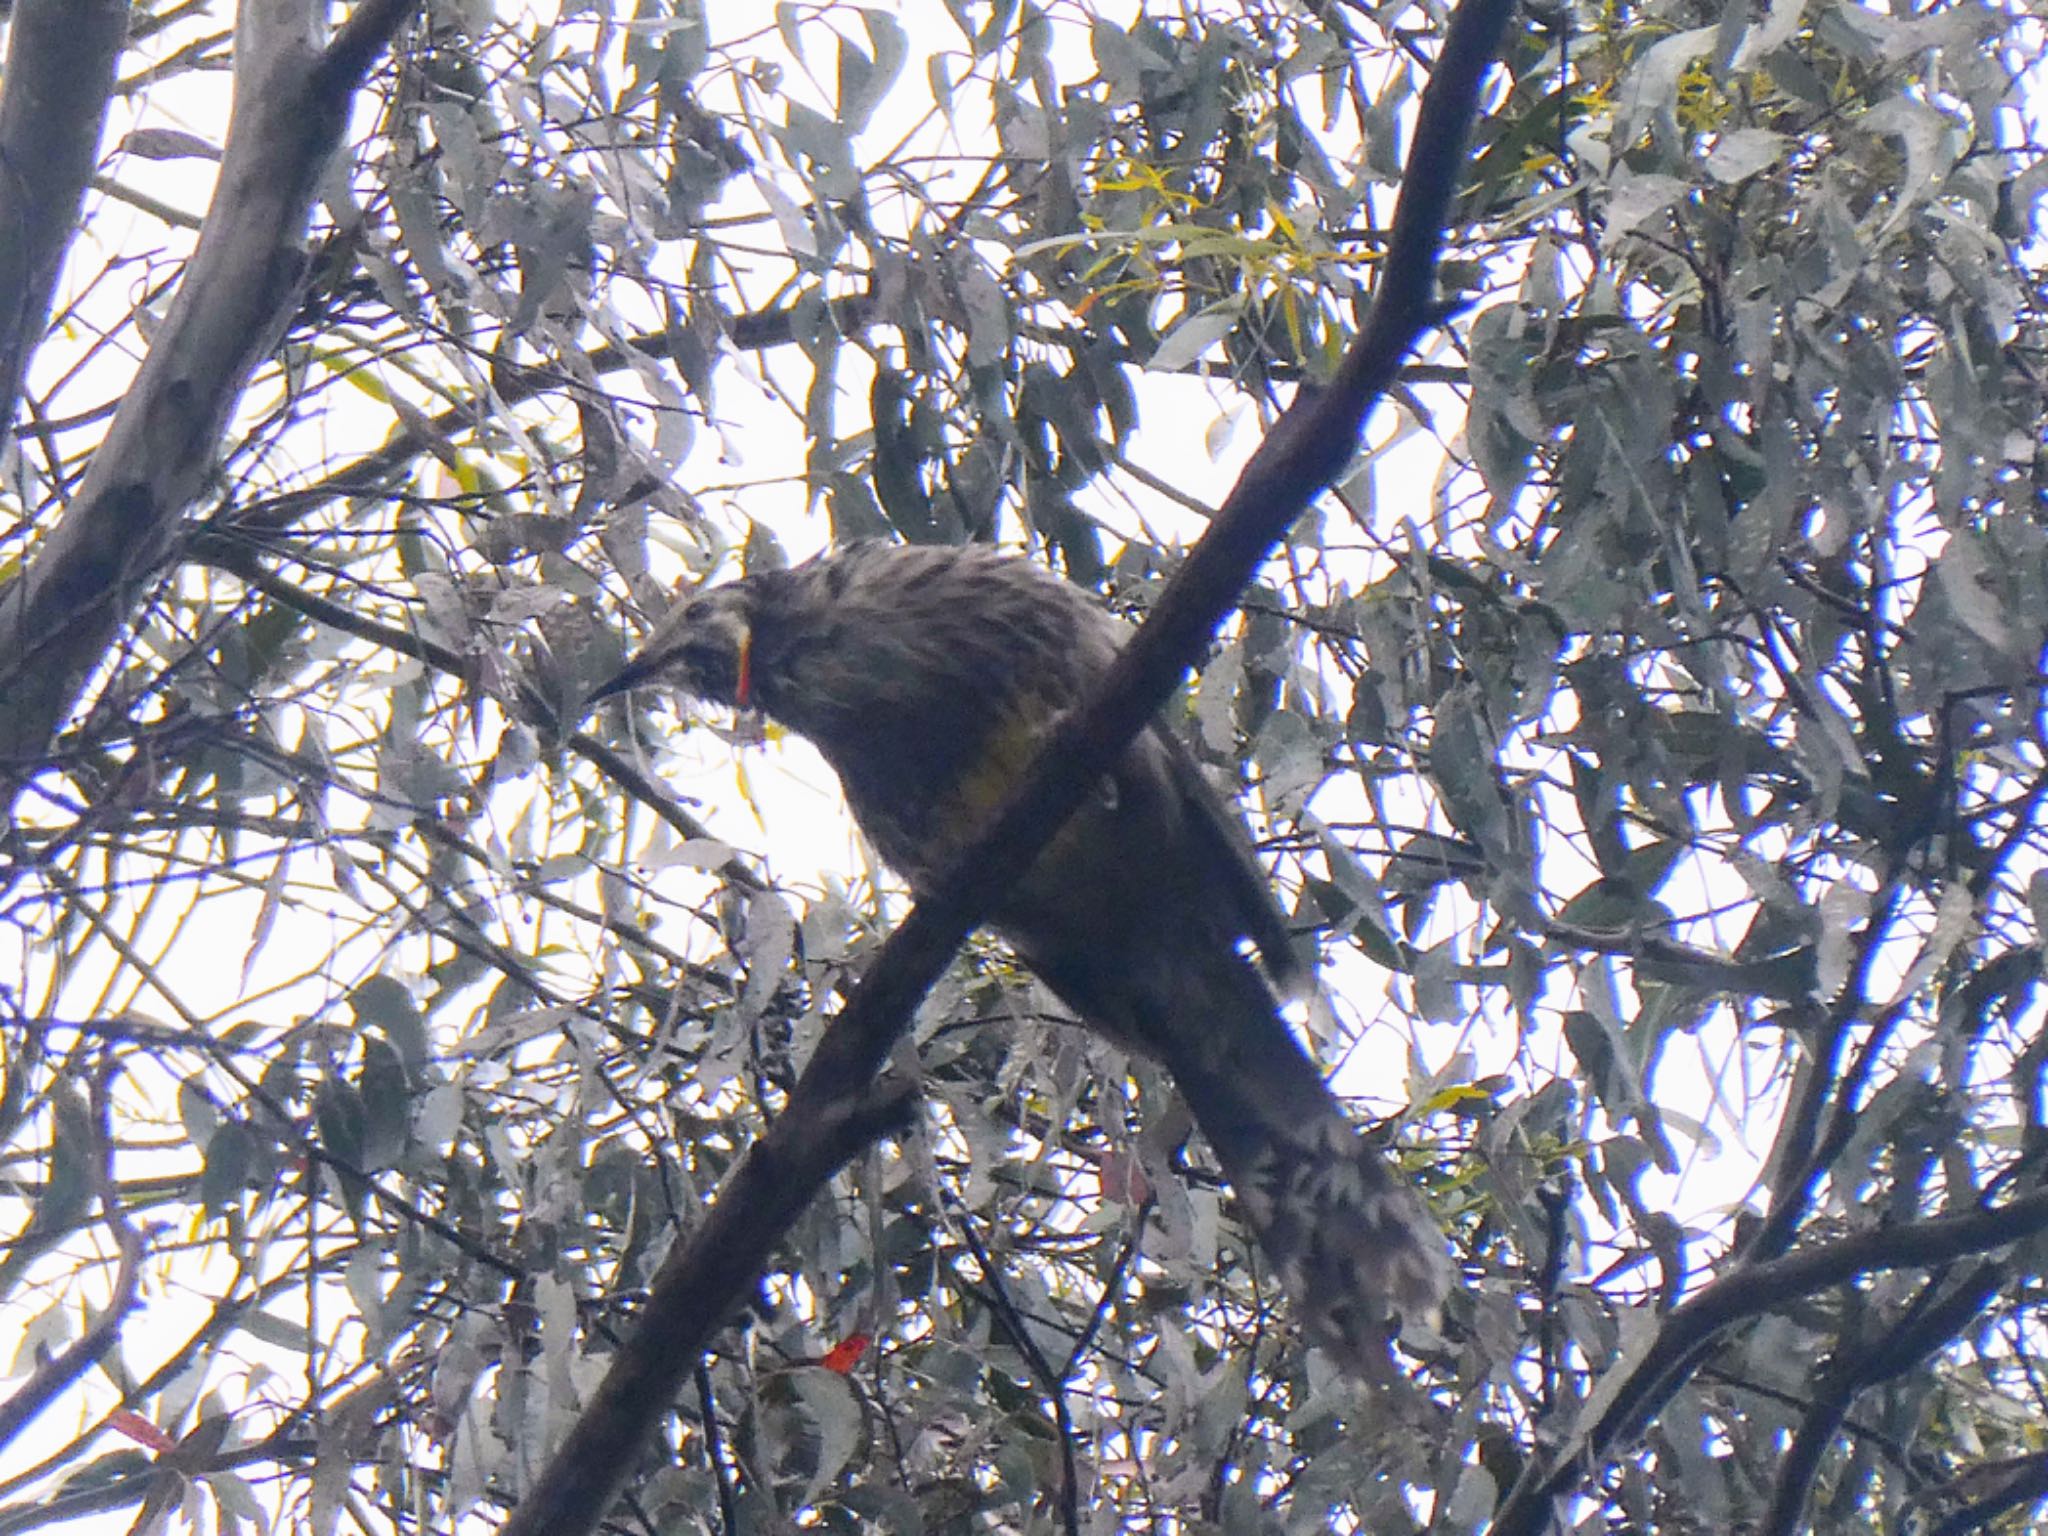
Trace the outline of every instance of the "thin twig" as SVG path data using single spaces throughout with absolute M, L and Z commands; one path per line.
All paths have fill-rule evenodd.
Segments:
M 737 1536 L 740 1529 L 731 1472 L 726 1461 L 708 1363 L 701 1357 L 694 1373 L 699 1402 L 701 1421 L 706 1443 L 706 1458 L 713 1472 L 717 1490 L 723 1536 Z
M 964 1211 L 958 1228 L 981 1272 L 984 1297 L 996 1322 L 1017 1349 L 1052 1404 L 1061 1460 L 1061 1481 L 1058 1496 L 1062 1529 L 1070 1536 L 1079 1536 L 1078 1471 L 1073 1449 L 1074 1435 L 1066 1394 L 1067 1373 L 1056 1370 L 1031 1333 L 1002 1280 L 1001 1272 L 990 1256 Z

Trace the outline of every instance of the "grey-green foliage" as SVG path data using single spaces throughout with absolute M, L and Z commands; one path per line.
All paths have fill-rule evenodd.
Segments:
M 1403 382 L 1400 434 L 1445 451 L 1379 455 L 1294 533 L 1186 702 L 1190 739 L 1251 781 L 1288 897 L 1333 957 L 1310 1028 L 1397 1133 L 1469 1281 L 1387 1384 L 1351 1386 L 1305 1355 L 1160 1074 L 1072 1031 L 998 945 L 974 944 L 920 1018 L 921 1128 L 860 1158 L 804 1217 L 649 1452 L 631 1516 L 658 1530 L 1014 1530 L 1086 1528 L 1538 1530 L 1551 1504 L 1569 1529 L 2019 1529 L 2039 1495 L 2038 1242 L 1791 1284 L 1769 1262 L 2039 1194 L 2044 389 L 2038 21 L 1944 0 L 1914 12 L 1779 2 L 1538 7 L 1517 22 L 1450 239 L 1445 338 Z M 890 912 L 823 811 L 762 825 L 749 802 L 781 759 L 695 718 L 578 706 L 667 588 L 837 538 L 1007 539 L 1139 609 L 1174 563 L 1123 506 L 1158 487 L 1213 503 L 1204 432 L 1325 370 L 1359 320 L 1439 15 L 1246 0 L 1129 12 L 1022 4 L 763 9 L 640 0 L 551 19 L 436 3 L 382 76 L 327 198 L 309 295 L 226 443 L 217 484 L 5 845 L 12 955 L 0 1090 L 18 1390 L 48 1384 L 69 1426 L 123 1405 L 174 1438 L 228 1417 L 241 1447 L 196 1483 L 230 1513 L 257 1496 L 316 1529 L 454 1519 L 517 1497 L 612 1351 L 651 1268 L 765 1121 Z M 47 338 L 0 561 L 19 560 L 93 443 L 104 379 L 149 328 L 145 287 Z M 90 1430 L 56 1453 L 10 1446 L 0 1526 L 136 1505 L 160 1483 L 116 1434 Z M 216 44 L 166 5 L 131 41 L 144 107 Z M 1702 1294 L 1729 1320 L 1655 1383 L 1637 1369 Z M 96 1370 L 49 1367 L 112 1289 L 118 1341 Z M 152 1285 L 116 1282 L 121 1241 L 145 1243 Z M 178 258 L 169 226 L 121 252 Z

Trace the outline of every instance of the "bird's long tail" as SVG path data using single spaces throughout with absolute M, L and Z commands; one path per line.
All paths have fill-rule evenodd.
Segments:
M 1433 1320 L 1453 1278 L 1442 1235 L 1414 1187 L 1386 1156 L 1362 1138 L 1276 1011 L 1264 983 L 1245 960 L 1232 954 L 1198 976 L 1183 974 L 1171 989 L 1184 1003 L 1163 1055 L 1231 1184 L 1264 1253 L 1277 1271 L 1310 1337 L 1355 1370 L 1384 1369 L 1391 1316 L 1408 1321 Z

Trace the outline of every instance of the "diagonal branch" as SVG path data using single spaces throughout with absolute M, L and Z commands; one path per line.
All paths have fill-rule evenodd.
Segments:
M 1999 1516 L 2024 1504 L 2036 1504 L 2048 1496 L 2048 1455 L 2036 1453 L 2013 1457 L 1971 1468 L 1948 1485 L 1946 1490 L 1974 1498 L 1929 1531 L 1929 1536 L 1963 1536 L 1989 1527 Z
M 1845 1333 L 1835 1344 L 1834 1357 L 1820 1376 L 1819 1388 L 1778 1468 L 1769 1508 L 1758 1530 L 1760 1536 L 1792 1536 L 1806 1519 L 1806 1505 L 1826 1451 L 1833 1445 L 1858 1394 L 1910 1372 L 1974 1322 L 2007 1279 L 2006 1266 L 1993 1261 L 1980 1261 L 1956 1284 L 1940 1275 L 1929 1281 L 1904 1318 L 1865 1338 Z
M 1422 100 L 1386 262 L 1367 319 L 1327 391 L 1299 395 L 1249 462 L 1217 517 L 1088 703 L 1067 718 L 1040 751 L 1008 806 L 930 898 L 919 901 L 870 964 L 854 997 L 832 1023 L 777 1120 L 734 1170 L 699 1229 L 673 1248 L 655 1277 L 643 1316 L 594 1396 L 500 1536 L 581 1536 L 600 1520 L 647 1438 L 786 1229 L 858 1144 L 820 1137 L 820 1126 L 839 1123 L 875 1092 L 870 1084 L 927 990 L 998 895 L 1018 878 L 1128 741 L 1153 717 L 1266 556 L 1312 499 L 1351 462 L 1365 416 L 1423 332 L 1443 316 L 1434 299 L 1436 257 L 1483 81 L 1514 0 L 1461 0 Z
M 77 230 L 84 191 L 94 168 L 129 14 L 128 0 L 18 0 L 9 26 L 5 67 L 0 73 L 0 448 L 8 443 L 29 356 L 42 337 L 66 251 Z
M 197 247 L 182 273 L 174 302 L 74 496 L 23 572 L 0 596 L 0 803 L 11 803 L 19 780 L 36 766 L 106 648 L 172 545 L 179 520 L 207 485 L 217 444 L 247 385 L 292 313 L 306 262 L 302 243 L 318 178 L 341 143 L 353 95 L 378 43 L 413 9 L 417 0 L 362 0 L 329 54 L 318 45 L 318 24 L 327 7 L 312 0 L 254 0 L 241 6 L 236 23 L 234 102 L 216 190 Z
M 1533 1462 L 1497 1512 L 1494 1536 L 1534 1536 L 1548 1528 L 1556 1499 L 1566 1496 L 1618 1446 L 1637 1434 L 1696 1368 L 1701 1355 L 1723 1329 L 1867 1273 L 1903 1268 L 1931 1268 L 2020 1242 L 2048 1229 L 2048 1190 L 2036 1190 L 1997 1208 L 1877 1228 L 1736 1270 L 1709 1285 L 1668 1314 L 1645 1350 L 1613 1367 L 1587 1406 L 1587 1424 L 1557 1451 Z

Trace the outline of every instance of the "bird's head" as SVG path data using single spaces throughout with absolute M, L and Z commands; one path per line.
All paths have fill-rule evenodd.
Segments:
M 754 594 L 749 583 L 742 581 L 694 592 L 677 603 L 653 629 L 644 645 L 625 664 L 619 672 L 590 695 L 591 704 L 643 686 L 670 688 L 710 703 L 744 709 L 754 704 L 751 669 L 754 635 Z

